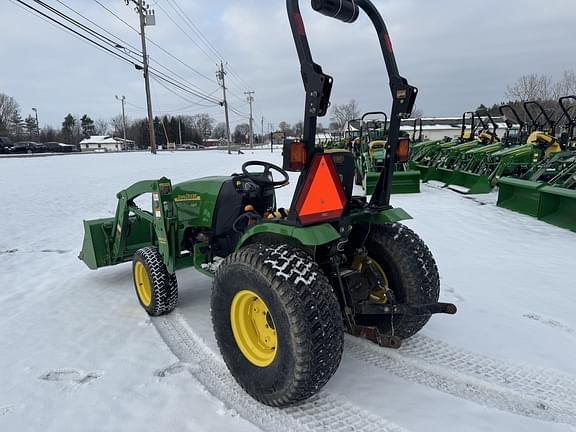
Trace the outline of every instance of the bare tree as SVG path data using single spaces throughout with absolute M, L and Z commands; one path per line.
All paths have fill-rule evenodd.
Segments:
M 219 139 L 226 138 L 227 133 L 226 128 L 226 124 L 222 122 L 220 122 L 213 128 L 212 133 L 212 137 L 216 139 Z
M 291 133 L 291 125 L 285 121 L 281 121 L 278 126 L 278 128 L 279 130 L 287 135 L 290 135 Z
M 98 119 L 94 124 L 94 131 L 96 135 L 102 136 L 107 135 L 110 131 L 109 123 L 106 120 L 102 119 Z M 122 133 L 119 135 L 117 136 L 122 136 Z M 122 126 L 121 129 L 122 131 Z
M 122 115 L 118 115 L 111 118 L 110 123 L 110 131 L 114 137 L 115 136 L 120 137 L 123 133 L 123 120 Z M 128 130 L 130 127 L 130 123 L 128 119 L 126 120 L 127 124 L 126 126 Z
M 300 137 L 303 135 L 303 131 L 304 125 L 302 121 L 299 121 L 293 125 L 293 132 L 294 136 L 299 137 Z
M 0 93 L 0 132 L 7 132 L 10 128 L 10 123 L 12 118 L 19 112 L 20 108 L 18 104 L 15 99 L 5 94 Z
M 340 130 L 344 129 L 347 123 L 348 122 L 357 118 L 360 117 L 360 109 L 356 101 L 353 98 L 348 104 L 334 105 L 332 110 L 331 121 L 337 124 Z
M 211 135 L 213 127 L 215 121 L 209 114 L 204 113 L 195 115 L 191 118 L 192 124 L 192 128 L 197 130 L 202 136 L 203 140 L 207 138 Z
M 250 126 L 247 124 L 240 124 L 236 126 L 234 134 L 234 139 L 236 143 L 240 143 L 242 144 L 247 142 L 247 138 L 249 134 L 250 130 Z
M 515 84 L 507 87 L 506 95 L 510 100 L 517 101 L 531 101 L 529 100 L 545 101 L 554 98 L 554 88 L 552 78 L 546 75 L 529 74 L 521 76 Z
M 569 71 L 565 71 L 559 81 L 555 84 L 554 89 L 554 98 L 559 99 L 560 97 L 567 96 L 576 95 L 576 72 L 573 70 Z

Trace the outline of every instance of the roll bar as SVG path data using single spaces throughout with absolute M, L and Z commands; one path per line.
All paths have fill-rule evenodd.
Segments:
M 423 121 L 421 117 L 414 119 L 412 141 L 417 142 L 422 142 L 423 136 Z M 420 138 L 416 139 L 416 136 L 418 128 L 419 128 L 419 137 Z
M 385 130 L 387 133 L 388 125 L 388 117 L 386 113 L 382 112 L 366 112 L 361 118 L 360 136 L 362 136 L 365 120 L 368 116 L 372 116 L 379 115 L 385 118 Z
M 466 131 L 466 124 L 467 116 L 470 115 L 471 123 L 471 133 L 473 138 L 475 131 L 475 121 L 476 115 L 474 112 L 470 111 L 468 112 L 464 112 L 462 118 L 462 123 L 461 134 L 460 138 L 463 139 Z
M 386 159 L 369 206 L 377 209 L 390 207 L 390 194 L 402 119 L 409 117 L 413 109 L 418 89 L 408 84 L 407 80 L 400 75 L 387 28 L 381 15 L 371 0 L 311 0 L 312 8 L 319 13 L 346 23 L 356 22 L 361 9 L 367 14 L 375 28 L 386 66 L 393 102 L 391 113 L 389 134 L 386 146 Z M 287 10 L 297 52 L 301 67 L 301 72 L 306 94 L 303 142 L 308 152 L 308 163 L 299 179 L 293 203 L 297 202 L 314 155 L 318 151 L 315 146 L 317 119 L 326 115 L 329 107 L 333 78 L 323 72 L 322 67 L 314 62 L 310 49 L 303 20 L 299 8 L 299 0 L 287 0 Z
M 574 136 L 574 132 L 576 127 L 576 105 L 566 106 L 565 101 L 572 100 L 576 102 L 576 96 L 572 95 L 571 96 L 567 96 L 559 98 L 559 104 L 567 120 L 565 127 L 565 132 L 567 135 L 563 137 L 561 144 L 566 147 L 568 146 L 570 139 Z M 569 114 L 571 110 L 574 115 Z
M 511 129 L 514 125 L 508 118 L 508 117 L 504 111 L 506 109 L 508 109 L 513 115 L 521 130 L 525 127 L 526 123 L 522 120 L 513 106 L 509 104 L 506 104 L 499 107 L 499 111 L 500 113 L 504 118 L 508 128 Z
M 554 124 L 546 111 L 539 102 L 535 101 L 528 101 L 523 103 L 524 109 L 530 119 L 531 123 L 531 127 L 536 127 L 536 129 L 540 129 L 541 124 L 537 121 L 543 116 L 551 129 L 554 129 Z M 540 114 L 538 116 L 534 117 L 529 108 L 532 105 L 537 107 L 540 111 Z M 535 130 L 530 130 L 531 133 Z

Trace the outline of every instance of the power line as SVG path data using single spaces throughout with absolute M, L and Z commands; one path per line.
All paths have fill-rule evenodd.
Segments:
M 206 75 L 199 71 L 170 52 L 157 43 L 152 39 L 147 36 L 146 40 L 160 50 L 165 54 L 178 62 L 190 70 L 197 75 L 215 84 L 215 81 Z M 134 31 L 139 34 L 139 31 L 119 16 L 112 10 L 107 7 L 98 0 L 92 0 L 99 5 L 118 20 L 123 23 L 127 26 Z M 157 61 L 154 62 L 158 63 Z
M 110 54 L 134 65 L 136 68 L 141 69 L 140 62 L 135 53 L 123 51 L 127 57 L 121 55 L 117 52 L 105 47 L 104 44 L 116 49 L 126 49 L 117 42 L 117 41 L 103 35 L 72 18 L 55 8 L 47 4 L 40 0 L 32 0 L 59 17 L 64 19 L 81 30 L 89 34 L 92 38 L 77 31 L 65 24 L 33 7 L 21 0 L 15 0 L 53 22 L 61 26 L 75 35 L 96 46 Z M 155 68 L 149 68 L 157 73 L 157 75 L 171 83 L 177 83 L 177 87 L 196 97 L 215 103 L 219 103 L 219 101 L 207 94 L 199 87 L 191 83 L 162 64 L 156 62 L 161 67 L 182 80 L 185 84 L 179 81 L 175 78 Z M 68 8 L 90 22 L 93 22 L 72 8 Z M 186 84 L 199 90 L 194 90 L 186 89 Z M 107 33 L 116 38 L 118 37 L 105 29 Z M 63 2 L 56 0 L 60 3 L 67 7 Z M 93 38 L 100 40 L 96 42 Z
M 159 4 L 156 4 L 156 5 L 169 19 L 183 34 L 207 56 L 210 61 L 214 61 L 214 58 L 209 55 L 206 51 L 186 30 L 182 28 L 168 12 L 168 11 Z
M 239 83 L 242 90 L 249 89 L 251 86 L 246 83 L 232 68 L 230 64 L 225 61 L 223 55 L 219 52 L 194 21 L 178 4 L 176 0 L 166 0 L 172 8 L 182 19 L 188 26 L 199 38 L 202 42 L 216 57 L 220 61 L 225 62 L 231 77 L 235 79 Z M 213 58 L 203 49 L 199 47 L 209 59 Z M 159 4 L 158 7 L 166 12 Z M 193 42 L 198 46 L 198 45 L 194 40 Z
M 220 61 L 224 61 L 222 54 L 218 51 L 201 30 L 194 22 L 178 4 L 175 0 L 166 0 L 176 12 L 178 14 L 182 17 L 184 21 L 200 39 L 206 47 L 214 53 L 216 57 Z
M 30 5 L 26 3 L 22 0 L 11 0 L 12 2 L 16 2 L 35 12 L 39 15 L 64 28 L 78 37 L 83 39 L 91 44 L 96 46 L 110 54 L 120 59 L 137 67 L 141 67 L 141 65 L 135 63 L 130 59 L 123 56 L 117 52 L 110 49 L 91 39 L 85 35 L 73 29 L 65 24 L 50 16 Z

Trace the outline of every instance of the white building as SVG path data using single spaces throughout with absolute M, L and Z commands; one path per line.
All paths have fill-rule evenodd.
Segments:
M 81 151 L 87 152 L 90 151 L 115 152 L 126 150 L 126 148 L 133 148 L 135 143 L 134 141 L 128 140 L 124 143 L 124 140 L 121 138 L 117 138 L 109 136 L 92 136 L 89 138 L 85 139 L 80 142 Z

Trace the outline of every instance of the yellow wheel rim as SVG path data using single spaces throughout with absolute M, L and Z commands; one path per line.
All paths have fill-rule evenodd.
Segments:
M 278 341 L 275 326 L 268 308 L 262 299 L 254 292 L 247 290 L 242 290 L 236 294 L 232 301 L 230 313 L 231 325 L 234 337 L 238 347 L 246 359 L 255 366 L 262 367 L 267 367 L 274 361 L 276 354 Z
M 148 273 L 143 263 L 138 261 L 136 261 L 134 269 L 134 275 L 138 297 L 144 306 L 150 306 L 152 299 L 152 290 L 150 281 Z
M 379 274 L 382 278 L 384 282 L 384 286 L 382 289 L 372 292 L 370 296 L 370 299 L 375 302 L 382 303 L 387 303 L 388 301 L 386 291 L 386 289 L 389 289 L 389 282 L 386 273 L 378 262 L 369 257 L 368 256 L 368 261 Z
M 384 286 L 379 289 L 375 290 L 370 293 L 370 300 L 377 303 L 388 303 L 387 291 L 390 287 L 389 281 L 385 271 L 379 263 L 375 260 L 368 256 L 356 256 L 353 261 L 352 265 L 352 269 L 361 272 L 365 272 L 370 266 L 381 276 L 384 283 Z

